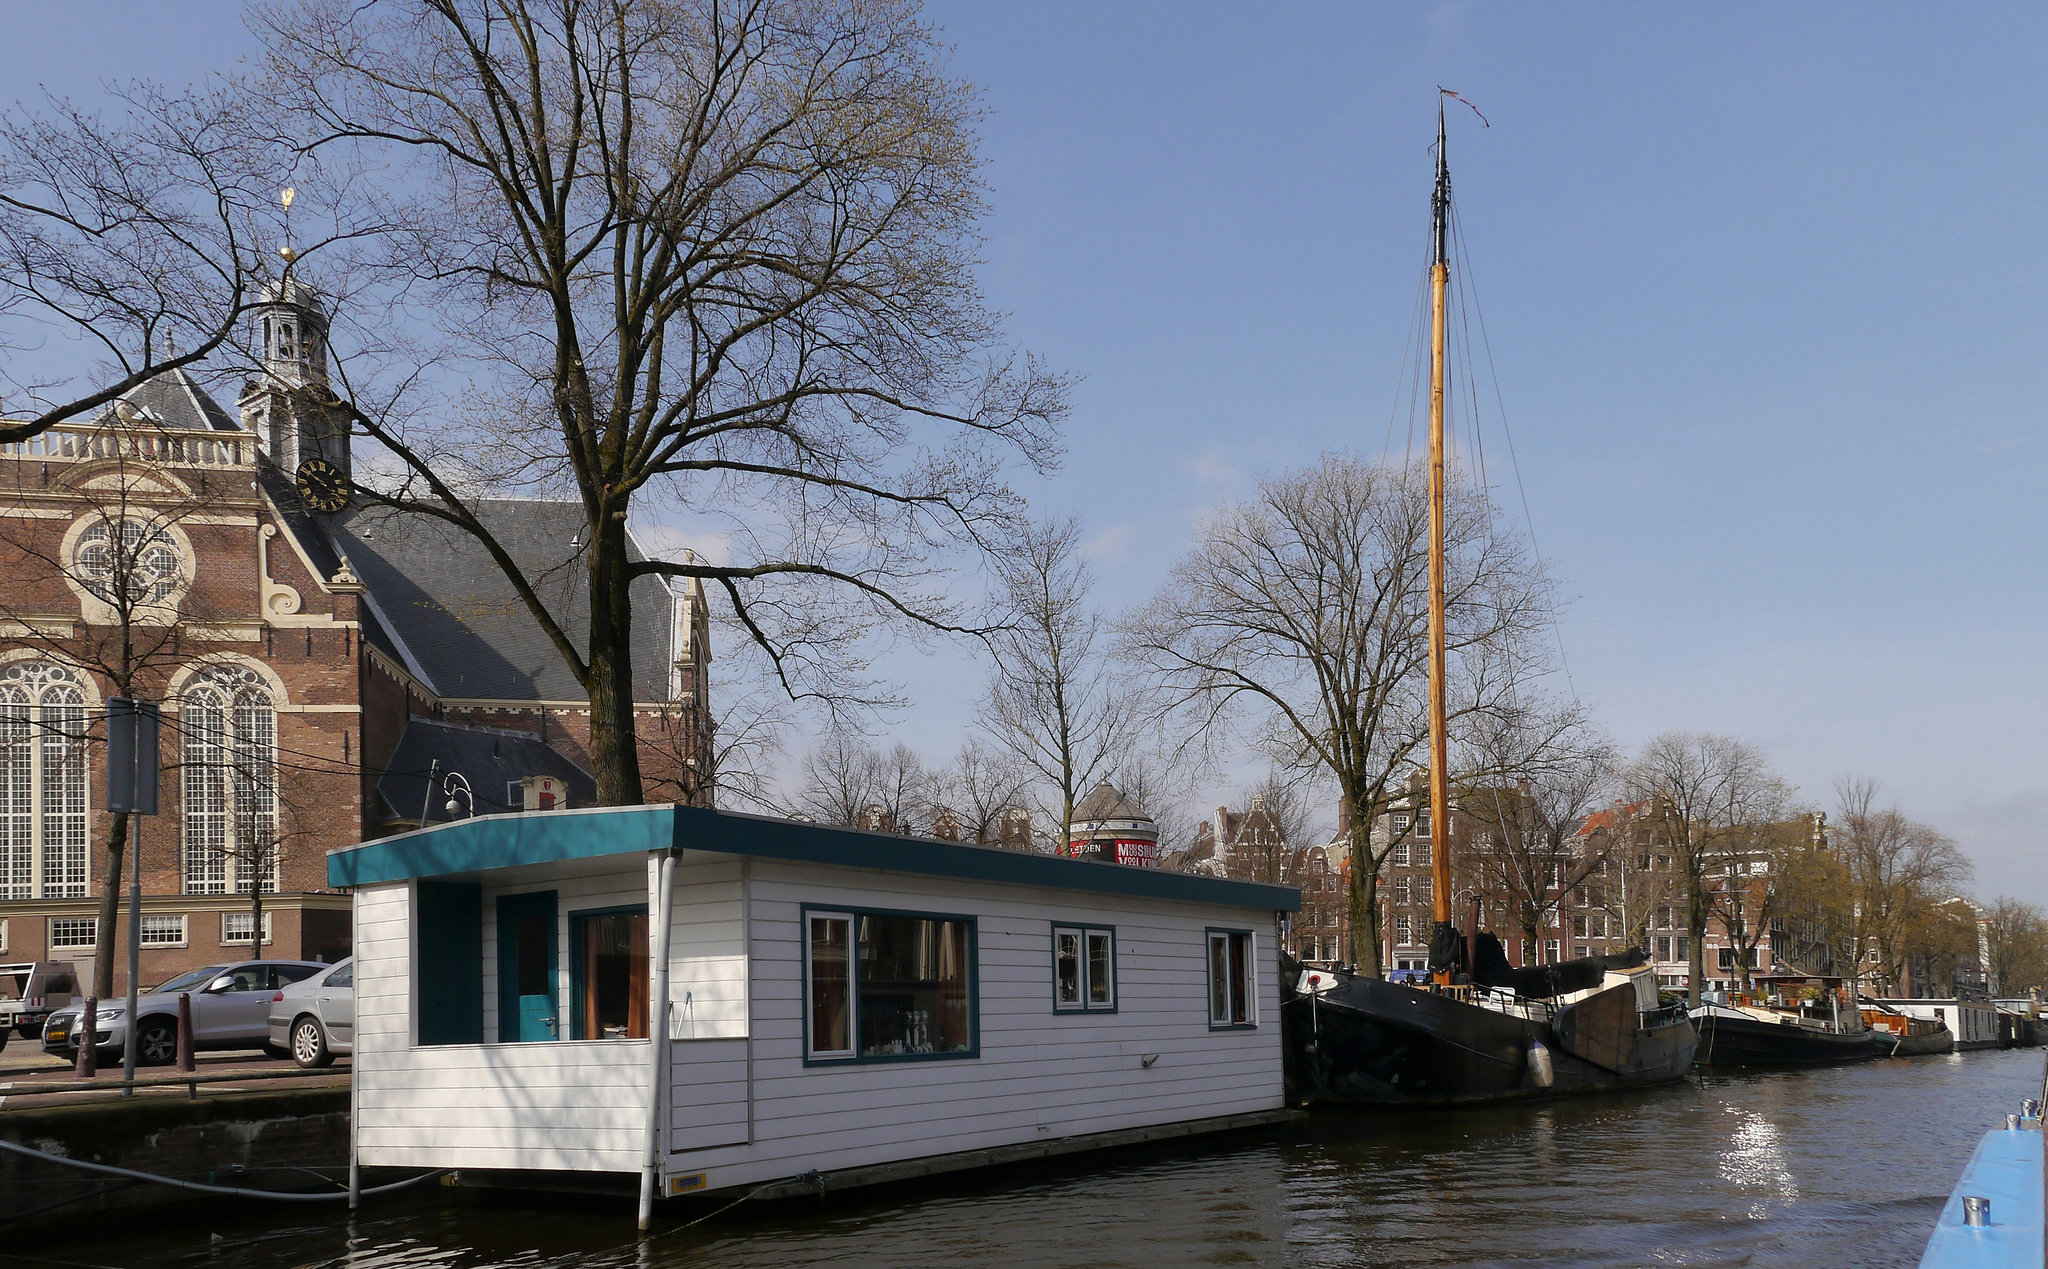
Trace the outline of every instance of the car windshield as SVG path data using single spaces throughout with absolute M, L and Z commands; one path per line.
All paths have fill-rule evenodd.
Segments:
M 171 980 L 154 989 L 154 993 L 179 992 L 193 989 L 209 981 L 228 967 L 221 965 L 217 965 L 194 970 Z

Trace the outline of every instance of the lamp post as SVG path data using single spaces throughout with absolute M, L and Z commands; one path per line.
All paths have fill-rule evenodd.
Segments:
M 450 771 L 443 779 L 443 790 L 449 794 L 444 806 L 444 810 L 451 820 L 456 817 L 459 811 L 470 817 L 475 816 L 475 801 L 473 791 L 469 783 L 460 772 Z M 459 793 L 467 802 L 466 812 L 458 803 L 455 797 Z

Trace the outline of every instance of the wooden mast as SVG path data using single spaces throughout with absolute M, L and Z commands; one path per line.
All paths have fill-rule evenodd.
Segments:
M 1433 199 L 1433 258 L 1430 274 L 1431 312 L 1431 349 L 1429 413 L 1428 696 L 1430 739 L 1430 839 L 1432 848 L 1434 937 L 1433 951 L 1452 920 L 1449 830 L 1448 757 L 1446 725 L 1445 537 L 1445 471 L 1444 410 L 1450 187 L 1446 155 L 1444 105 L 1440 94 L 1436 184 Z M 1435 965 L 1446 979 L 1454 966 Z

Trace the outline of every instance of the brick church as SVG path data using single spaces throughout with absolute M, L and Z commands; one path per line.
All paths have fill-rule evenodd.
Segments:
M 349 898 L 324 887 L 326 850 L 464 815 L 585 805 L 591 798 L 586 694 L 478 540 L 441 522 L 369 505 L 350 494 L 351 454 L 345 426 L 323 412 L 295 410 L 290 388 L 325 380 L 327 315 L 317 295 L 292 282 L 271 289 L 255 318 L 267 365 L 228 412 L 185 371 L 166 372 L 134 389 L 101 416 L 0 447 L 0 961 L 70 960 L 89 981 L 110 816 L 104 810 L 104 700 L 123 694 L 162 702 L 164 727 L 160 814 L 132 817 L 143 869 L 142 982 L 250 954 L 252 888 L 265 892 L 261 955 L 336 960 L 350 950 Z M 709 804 L 708 617 L 702 590 L 648 577 L 634 583 L 635 697 L 648 798 Z M 480 503 L 479 514 L 574 640 L 583 638 L 580 505 L 507 498 Z

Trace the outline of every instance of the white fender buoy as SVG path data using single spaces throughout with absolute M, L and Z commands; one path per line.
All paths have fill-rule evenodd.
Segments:
M 1528 1070 L 1534 1084 L 1540 1088 L 1550 1088 L 1554 1082 L 1554 1071 L 1552 1057 L 1549 1049 L 1539 1040 L 1531 1040 L 1528 1053 Z

